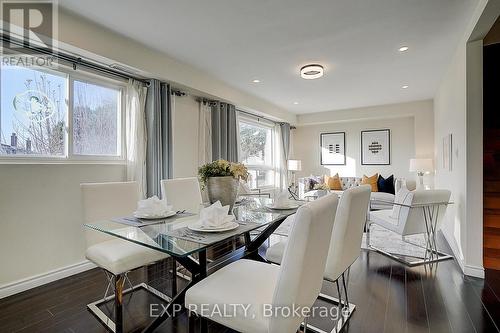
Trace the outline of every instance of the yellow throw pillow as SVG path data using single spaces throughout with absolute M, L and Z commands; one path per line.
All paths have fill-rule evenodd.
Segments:
M 374 192 L 378 192 L 378 188 L 377 184 L 378 178 L 378 173 L 376 173 L 376 174 L 370 177 L 368 177 L 365 175 L 363 175 L 361 183 L 362 185 L 366 184 L 371 186 L 371 191 Z
M 342 187 L 338 173 L 337 174 L 331 177 L 326 175 L 324 177 L 324 183 L 328 186 L 330 190 L 342 190 Z

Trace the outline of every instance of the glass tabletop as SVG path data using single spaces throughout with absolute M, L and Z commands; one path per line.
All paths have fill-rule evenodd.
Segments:
M 189 216 L 168 218 L 158 223 L 141 226 L 131 226 L 117 222 L 117 219 L 103 220 L 85 224 L 85 227 L 95 230 L 141 245 L 158 250 L 173 256 L 184 257 L 202 250 L 219 242 L 238 237 L 245 233 L 279 221 L 296 212 L 296 209 L 290 210 L 274 210 L 265 207 L 273 202 L 269 198 L 246 198 L 240 203 L 234 206 L 233 213 L 240 224 L 235 230 L 218 233 L 204 233 L 191 231 L 186 227 L 199 221 L 199 217 L 197 214 Z

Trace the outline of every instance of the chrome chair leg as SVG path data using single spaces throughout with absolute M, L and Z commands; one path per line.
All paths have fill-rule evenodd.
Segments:
M 370 247 L 370 228 L 372 223 L 368 220 L 366 226 L 366 245 L 369 249 Z
M 346 299 L 346 307 L 343 307 L 347 309 L 347 315 L 351 314 L 350 313 L 349 305 L 350 307 L 350 305 L 348 297 L 348 291 L 345 279 L 345 276 L 343 272 L 342 275 L 342 282 Z
M 111 288 L 111 284 L 113 283 L 113 276 L 109 274 L 106 270 L 102 270 L 104 273 L 107 279 L 108 283 L 106 289 L 104 293 L 103 301 L 107 298 L 109 289 Z
M 135 289 L 134 288 L 128 276 L 129 271 L 124 274 L 125 280 L 128 284 L 131 290 Z
M 368 224 L 366 239 L 366 243 L 368 248 L 383 254 L 410 267 L 418 265 L 436 263 L 443 260 L 452 259 L 452 255 L 439 251 L 436 238 L 437 236 L 437 220 L 439 217 L 440 209 L 440 205 L 430 205 L 422 207 L 422 217 L 424 221 L 425 230 L 424 232 L 425 244 L 417 244 L 402 237 L 402 240 L 406 243 L 423 249 L 423 256 L 417 255 L 409 256 L 411 255 L 403 255 L 399 253 L 391 253 L 383 249 L 376 246 L 372 246 L 370 243 L 370 224 Z M 404 257 L 413 257 L 418 260 L 410 261 Z
M 336 283 L 336 286 L 338 294 L 337 319 L 335 323 L 335 325 L 336 329 L 339 325 L 341 319 L 343 319 L 342 314 L 343 305 L 342 296 L 341 290 L 339 284 L 339 280 L 337 279 L 335 283 Z

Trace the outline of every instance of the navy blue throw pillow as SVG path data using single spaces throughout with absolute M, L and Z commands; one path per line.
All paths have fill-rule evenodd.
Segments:
M 393 175 L 392 175 L 385 179 L 380 174 L 377 183 L 378 191 L 393 194 L 395 194 L 394 181 L 394 179 Z

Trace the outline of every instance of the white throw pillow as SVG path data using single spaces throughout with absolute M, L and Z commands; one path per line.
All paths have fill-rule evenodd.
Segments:
M 402 207 L 401 205 L 396 205 L 399 204 L 405 204 L 409 205 L 411 204 L 412 194 L 408 189 L 404 187 L 399 190 L 396 194 L 394 202 L 397 204 L 393 205 L 393 209 L 391 215 L 392 218 L 397 219 L 399 218 L 400 211 Z

